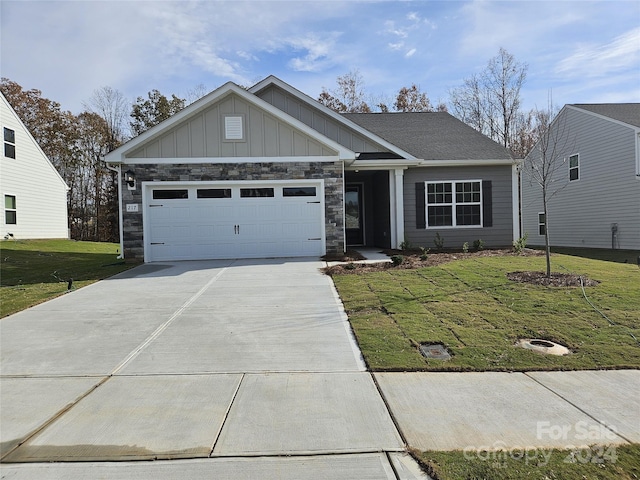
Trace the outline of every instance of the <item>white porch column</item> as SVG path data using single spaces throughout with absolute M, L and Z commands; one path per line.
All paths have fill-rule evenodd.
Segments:
M 400 168 L 389 170 L 390 209 L 391 248 L 399 248 L 400 244 L 404 241 L 404 224 L 403 183 L 404 169 Z

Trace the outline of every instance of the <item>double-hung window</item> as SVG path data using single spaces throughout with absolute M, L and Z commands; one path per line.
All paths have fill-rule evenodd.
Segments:
M 17 225 L 17 214 L 16 201 L 16 197 L 12 195 L 4 195 L 5 207 L 5 225 Z
M 6 157 L 16 159 L 15 136 L 15 131 L 11 129 L 4 127 L 4 156 Z
M 478 180 L 467 181 L 426 182 L 427 227 L 439 227 L 482 226 L 482 182 Z
M 542 236 L 546 234 L 546 217 L 544 213 L 545 212 L 542 212 L 538 213 L 538 234 Z
M 579 156 L 578 154 L 574 154 L 569 157 L 569 180 L 571 181 L 578 180 L 579 178 Z

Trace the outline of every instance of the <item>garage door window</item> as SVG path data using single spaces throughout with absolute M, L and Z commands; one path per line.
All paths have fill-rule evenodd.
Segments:
M 283 197 L 296 197 L 305 196 L 316 197 L 316 187 L 284 187 L 283 190 Z
M 274 197 L 274 188 L 240 188 L 240 196 L 243 198 L 268 197 Z
M 172 199 L 188 199 L 188 189 L 177 189 L 175 190 L 153 190 L 153 199 L 159 200 Z
M 207 199 L 232 198 L 231 189 L 224 189 L 217 188 L 213 189 L 197 189 L 197 199 Z

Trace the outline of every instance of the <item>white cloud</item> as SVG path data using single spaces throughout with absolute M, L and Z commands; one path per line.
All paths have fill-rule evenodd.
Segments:
M 636 28 L 618 36 L 608 43 L 600 44 L 594 42 L 580 46 L 570 55 L 559 62 L 555 70 L 560 76 L 581 77 L 602 77 L 631 68 L 637 68 L 640 64 L 640 28 Z
M 411 49 L 405 53 L 405 57 L 408 58 L 412 57 L 416 52 L 418 50 L 415 48 L 413 48 Z

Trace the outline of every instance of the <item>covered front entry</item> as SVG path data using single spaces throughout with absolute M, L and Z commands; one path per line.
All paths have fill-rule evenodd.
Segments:
M 148 182 L 143 186 L 145 262 L 182 260 L 317 256 L 325 254 L 324 203 L 324 181 L 272 181 L 217 182 Z
M 345 172 L 346 187 L 345 192 L 345 214 L 346 238 L 348 246 L 365 246 L 385 248 L 390 248 L 392 244 L 392 219 L 390 189 L 390 172 L 386 170 L 361 170 Z

